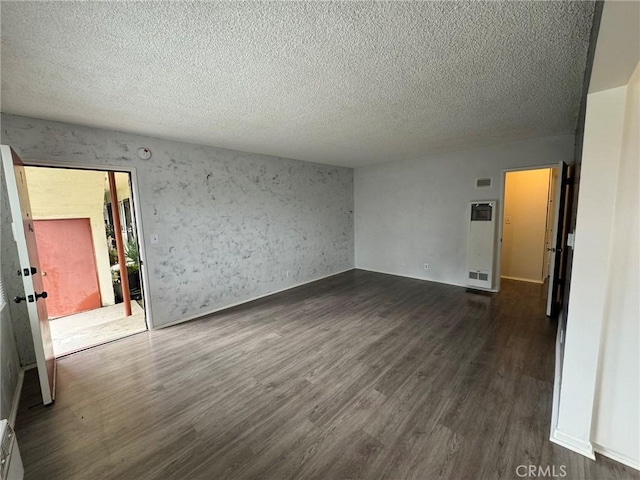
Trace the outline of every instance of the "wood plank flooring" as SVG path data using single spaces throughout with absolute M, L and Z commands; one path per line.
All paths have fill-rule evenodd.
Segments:
M 51 408 L 40 405 L 34 370 L 28 374 L 17 420 L 17 433 L 28 479 L 372 479 L 517 479 L 517 465 L 565 466 L 567 479 L 640 479 L 639 473 L 602 456 L 595 462 L 548 442 L 554 358 L 555 325 L 545 317 L 542 288 L 533 284 L 505 281 L 500 295 L 471 294 L 462 288 L 355 270 L 178 326 L 140 334 L 66 357 L 58 362 L 57 400 Z

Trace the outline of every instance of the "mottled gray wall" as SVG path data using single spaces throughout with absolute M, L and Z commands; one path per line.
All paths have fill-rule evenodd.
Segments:
M 9 342 L 13 340 L 4 336 L 10 333 L 15 336 L 15 344 L 12 348 L 18 352 L 21 366 L 25 366 L 35 363 L 35 358 L 27 308 L 25 302 L 17 304 L 11 300 L 16 296 L 25 294 L 21 278 L 16 274 L 20 267 L 17 246 L 13 237 L 11 213 L 9 208 L 4 171 L 0 165 L 0 261 L 1 273 L 6 296 L 8 303 L 2 313 L 2 358 L 4 367 L 5 355 L 12 355 L 10 351 L 12 347 Z
M 0 359 L 2 363 L 0 367 L 0 418 L 4 419 L 9 417 L 19 378 L 20 363 L 16 347 L 14 334 L 12 329 L 10 315 L 8 305 L 0 310 Z
M 156 326 L 207 313 L 216 309 L 354 267 L 353 210 L 353 169 L 336 167 L 240 152 L 10 115 L 2 115 L 2 143 L 12 146 L 26 162 L 63 162 L 70 165 L 83 164 L 136 167 L 137 171 L 148 267 L 153 320 Z M 136 154 L 139 147 L 148 147 L 154 156 L 148 161 L 140 160 Z M 160 244 L 153 245 L 148 241 L 151 234 L 159 234 Z
M 25 364 L 31 363 L 33 358 L 33 350 L 30 333 L 26 305 L 23 303 L 19 305 L 9 300 L 19 293 L 16 289 L 22 287 L 20 277 L 16 277 L 16 272 L 19 267 L 17 263 L 17 248 L 13 238 L 11 226 L 11 220 L 2 168 L 0 166 L 0 260 L 2 280 L 5 292 L 6 305 L 0 307 L 0 419 L 8 418 L 17 386 L 21 361 L 18 351 L 23 351 Z M 22 319 L 12 324 L 12 317 Z M 21 328 L 19 336 L 15 328 Z M 16 343 L 20 336 L 20 347 Z M 17 283 L 11 276 L 17 278 Z

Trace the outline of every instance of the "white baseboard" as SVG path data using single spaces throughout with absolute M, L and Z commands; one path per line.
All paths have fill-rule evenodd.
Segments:
M 292 289 L 314 282 L 350 271 L 355 269 L 355 266 L 347 269 L 336 272 L 316 278 L 277 290 L 273 291 L 254 297 L 208 311 L 200 313 L 172 322 L 155 326 L 155 330 L 172 326 L 200 318 L 225 310 L 238 306 L 273 295 Z
M 558 328 L 556 334 L 555 356 L 554 369 L 554 379 L 552 401 L 552 413 L 550 429 L 550 436 L 553 436 L 553 434 L 557 429 L 559 410 L 560 393 L 562 377 L 562 364 L 560 360 L 562 356 L 562 347 L 561 340 L 562 332 L 560 328 Z
M 630 467 L 640 471 L 640 461 L 631 458 L 614 450 L 610 449 L 594 443 L 593 446 L 595 452 L 601 455 L 605 456 L 623 464 Z
M 550 441 L 593 460 L 595 460 L 595 456 L 593 446 L 591 442 L 583 440 L 561 431 L 556 428 L 550 437 Z
M 419 280 L 447 285 L 460 287 L 465 288 L 471 288 L 475 290 L 479 290 L 488 292 L 493 293 L 497 293 L 500 291 L 494 288 L 489 289 L 481 287 L 477 287 L 468 285 L 438 280 L 416 276 L 412 275 L 402 274 L 396 272 L 392 272 L 373 269 L 369 268 L 359 267 L 355 267 L 355 269 L 360 270 L 377 273 Z
M 544 282 L 545 281 L 518 277 L 506 276 L 502 275 L 500 279 L 505 279 L 519 281 L 532 283 L 539 284 L 543 284 Z
M 24 381 L 25 370 L 21 369 L 19 372 L 18 379 L 15 390 L 11 408 L 8 420 L 9 423 L 12 428 L 15 428 L 15 421 L 17 416 L 21 395 L 23 385 Z
M 431 279 L 412 275 L 402 274 L 395 272 L 386 271 L 368 268 L 362 267 L 355 267 L 355 269 L 371 272 L 401 277 L 415 279 L 424 281 L 437 283 L 467 288 L 470 286 L 461 284 Z

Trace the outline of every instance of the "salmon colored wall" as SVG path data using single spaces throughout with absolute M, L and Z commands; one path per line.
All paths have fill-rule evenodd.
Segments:
M 55 318 L 101 307 L 100 292 L 95 262 L 90 219 L 86 218 L 75 219 L 37 220 L 33 222 L 36 238 L 44 288 L 48 292 L 47 309 L 50 318 Z
M 506 173 L 502 247 L 501 276 L 509 278 L 538 282 L 542 282 L 544 260 L 545 256 L 544 249 L 549 184 L 551 168 L 534 170 L 511 172 Z
M 26 167 L 25 170 L 34 220 L 73 218 L 89 218 L 90 220 L 102 305 L 111 305 L 115 304 L 110 268 L 103 213 L 106 172 L 97 171 L 34 167 Z

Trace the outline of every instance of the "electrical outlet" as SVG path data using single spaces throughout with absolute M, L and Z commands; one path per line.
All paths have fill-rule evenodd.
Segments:
M 424 264 L 424 269 L 427 270 L 429 269 L 429 264 L 427 263 Z

